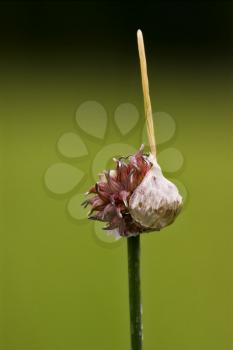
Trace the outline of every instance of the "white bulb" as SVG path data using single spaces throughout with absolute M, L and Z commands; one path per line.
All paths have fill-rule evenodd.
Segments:
M 156 160 L 151 154 L 149 158 L 153 165 L 140 184 L 135 190 L 132 195 L 129 202 L 129 211 L 133 219 L 145 228 L 150 228 L 155 230 L 159 230 L 172 223 L 182 208 L 182 198 L 179 193 L 177 187 L 163 176 L 161 169 Z

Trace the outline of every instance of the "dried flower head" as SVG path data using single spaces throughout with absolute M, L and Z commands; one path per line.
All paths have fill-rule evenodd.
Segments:
M 103 172 L 100 176 L 100 180 L 91 188 L 87 194 L 93 194 L 94 196 L 84 201 L 83 206 L 90 205 L 89 219 L 102 221 L 107 223 L 105 230 L 112 231 L 122 236 L 129 236 L 136 235 L 143 232 L 158 230 L 171 223 L 180 210 L 182 200 L 174 184 L 164 178 L 160 168 L 155 160 L 151 155 L 143 154 L 143 145 L 136 154 L 128 157 L 121 157 L 115 160 L 117 169 Z

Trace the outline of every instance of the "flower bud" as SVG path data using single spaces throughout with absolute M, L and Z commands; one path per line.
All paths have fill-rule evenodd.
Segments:
M 172 223 L 180 211 L 182 206 L 182 199 L 175 185 L 164 177 L 160 167 L 155 159 L 150 156 L 153 166 L 147 173 L 142 181 L 132 194 L 129 201 L 129 211 L 133 219 L 142 226 L 150 229 L 159 230 Z
M 95 196 L 87 199 L 83 204 L 85 206 L 90 205 L 89 219 L 102 221 L 108 223 L 104 229 L 122 236 L 127 236 L 137 235 L 144 232 L 159 230 L 172 223 L 182 207 L 182 199 L 175 185 L 165 178 L 155 158 L 151 155 L 143 154 L 143 145 L 136 154 L 128 157 L 122 157 L 118 159 L 114 159 L 117 169 L 103 172 L 100 176 L 100 180 L 87 193 Z

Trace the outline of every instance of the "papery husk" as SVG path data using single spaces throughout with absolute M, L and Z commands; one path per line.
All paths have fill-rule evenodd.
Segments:
M 129 201 L 129 211 L 133 219 L 143 227 L 153 230 L 159 230 L 171 224 L 175 219 L 182 207 L 182 198 L 178 191 L 177 187 L 170 181 L 164 177 L 161 169 L 154 156 L 151 154 L 149 158 L 153 165 L 151 169 L 147 173 L 142 181 L 134 191 Z

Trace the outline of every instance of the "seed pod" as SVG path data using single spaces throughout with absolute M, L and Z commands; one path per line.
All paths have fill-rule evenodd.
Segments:
M 182 206 L 182 199 L 175 185 L 164 177 L 160 167 L 155 159 L 151 154 L 150 159 L 153 165 L 151 169 L 147 173 L 142 181 L 132 194 L 129 201 L 129 211 L 134 221 L 135 221 L 145 228 L 152 230 L 159 230 L 172 223 L 180 211 Z

